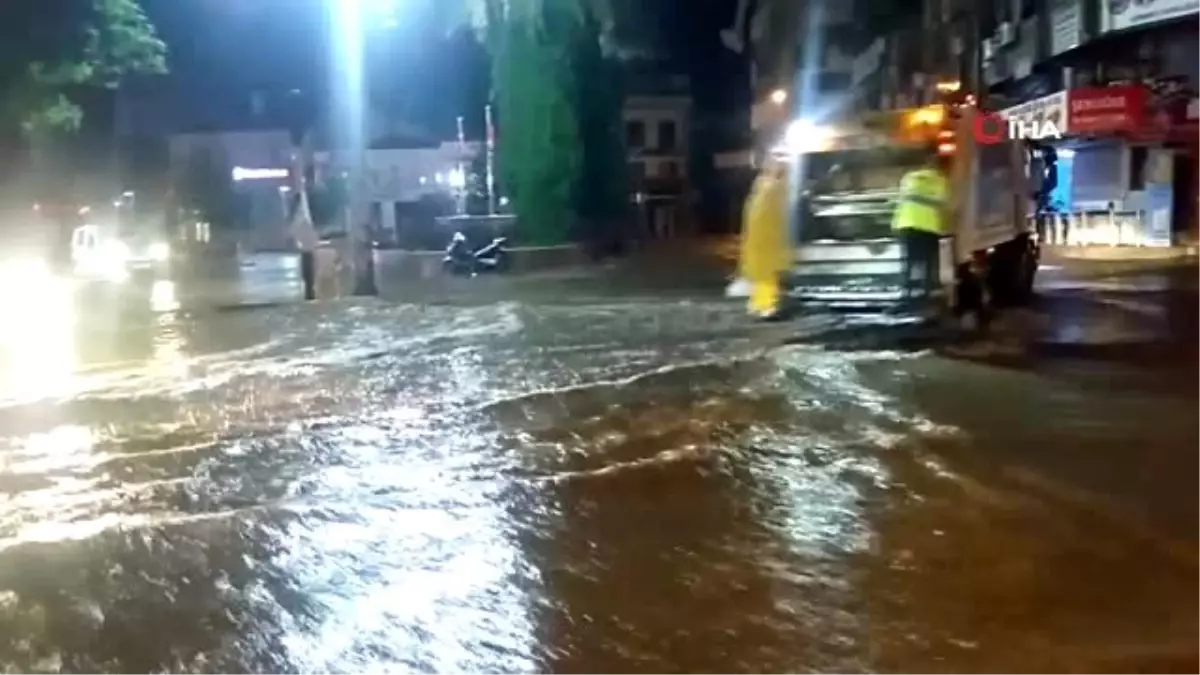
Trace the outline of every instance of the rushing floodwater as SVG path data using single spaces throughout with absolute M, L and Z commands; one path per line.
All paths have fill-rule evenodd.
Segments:
M 169 311 L 91 320 L 86 329 L 8 331 L 0 419 L 0 662 L 7 671 L 659 672 L 1185 670 L 1196 667 L 1197 577 L 1194 543 L 1151 532 L 1126 504 L 1104 458 L 1142 448 L 1148 470 L 1196 448 L 1196 399 L 1118 384 L 1121 372 L 1058 378 L 917 354 L 825 351 L 804 345 L 764 350 L 779 329 L 747 326 L 736 308 L 723 303 L 621 303 L 573 305 L 504 303 L 481 307 L 291 306 L 187 315 Z M 1053 475 L 1021 470 L 1023 456 L 1051 454 L 1113 492 L 1077 494 Z M 70 317 L 42 312 L 46 326 L 69 326 Z

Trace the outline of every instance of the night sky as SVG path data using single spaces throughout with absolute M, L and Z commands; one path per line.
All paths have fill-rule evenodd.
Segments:
M 170 80 L 177 126 L 192 127 L 233 122 L 247 109 L 253 91 L 262 91 L 274 97 L 296 89 L 323 98 L 328 51 L 324 0 L 142 0 L 170 51 Z M 411 0 L 402 4 L 397 27 L 371 35 L 374 44 L 373 75 L 403 118 L 439 134 L 452 133 L 454 116 L 481 109 L 486 92 L 486 58 L 470 38 L 446 38 L 447 19 L 432 15 L 444 1 Z M 716 113 L 738 103 L 738 75 L 745 68 L 721 48 L 717 32 L 731 22 L 736 0 L 644 0 L 646 29 L 670 62 L 671 70 L 692 75 L 698 114 Z

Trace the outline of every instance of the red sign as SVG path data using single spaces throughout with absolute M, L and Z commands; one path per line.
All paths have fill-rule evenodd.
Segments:
M 1144 124 L 1148 90 L 1139 86 L 1118 86 L 1101 88 L 1073 89 L 1068 92 L 1068 132 L 1073 135 L 1103 134 L 1135 131 Z

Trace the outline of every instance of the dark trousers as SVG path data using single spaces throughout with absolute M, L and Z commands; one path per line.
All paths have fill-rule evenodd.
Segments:
M 305 300 L 313 300 L 316 298 L 315 285 L 315 254 L 311 251 L 302 251 L 300 255 L 301 276 L 304 289 L 304 296 Z
M 924 296 L 937 287 L 939 266 L 938 262 L 940 237 L 932 233 L 907 228 L 901 232 L 905 250 L 905 297 Z

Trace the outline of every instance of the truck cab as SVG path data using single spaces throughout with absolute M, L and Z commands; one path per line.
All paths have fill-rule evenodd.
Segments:
M 1028 215 L 1029 194 L 1024 150 L 1019 141 L 980 146 L 971 135 L 973 108 L 938 106 L 870 114 L 828 125 L 794 121 L 771 152 L 792 164 L 795 194 L 791 225 L 795 259 L 789 282 L 791 296 L 802 303 L 846 307 L 896 308 L 904 305 L 907 267 L 905 248 L 890 226 L 903 174 L 922 165 L 933 147 L 948 158 L 951 203 L 949 233 L 940 243 L 939 272 L 933 293 L 922 301 L 921 310 L 984 311 L 994 302 L 1017 302 L 1030 294 L 1039 251 Z

